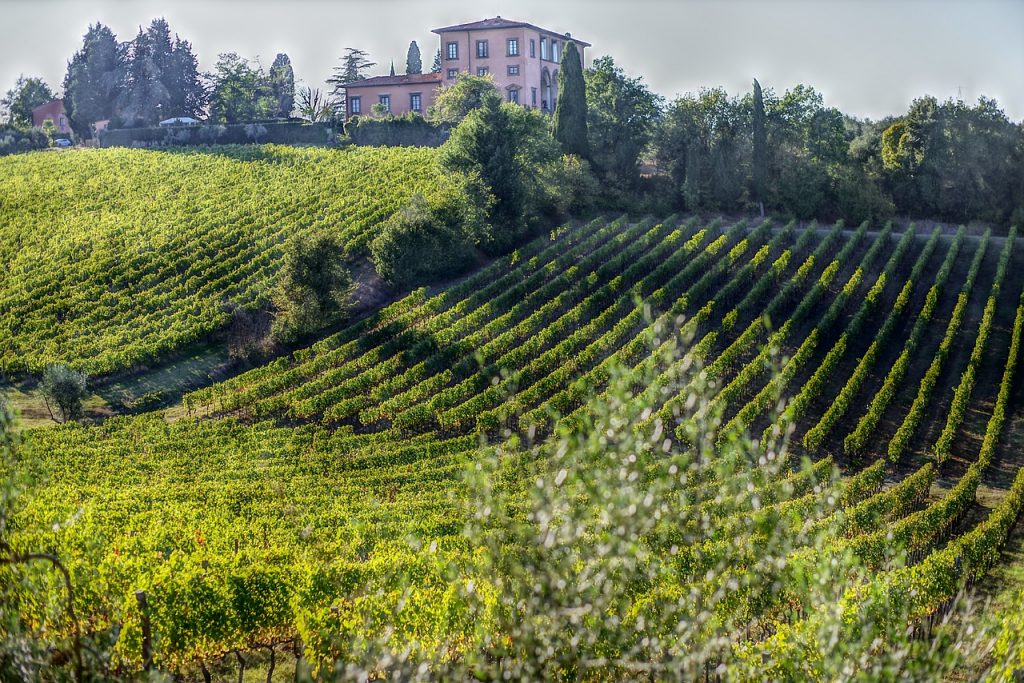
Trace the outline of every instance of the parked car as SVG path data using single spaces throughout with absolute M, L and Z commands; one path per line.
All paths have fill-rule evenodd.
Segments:
M 71 140 L 66 138 L 59 138 L 54 140 L 56 147 L 61 148 L 70 148 L 73 144 Z

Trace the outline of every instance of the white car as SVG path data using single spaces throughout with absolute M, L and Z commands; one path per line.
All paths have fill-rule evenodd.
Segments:
M 66 138 L 59 138 L 54 141 L 55 146 L 59 148 L 70 148 L 73 144 L 71 140 Z

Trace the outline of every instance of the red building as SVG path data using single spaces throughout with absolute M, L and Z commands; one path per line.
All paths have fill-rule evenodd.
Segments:
M 58 98 L 32 109 L 33 126 L 42 128 L 46 120 L 52 121 L 60 133 L 71 134 L 71 128 L 63 104 L 63 100 Z

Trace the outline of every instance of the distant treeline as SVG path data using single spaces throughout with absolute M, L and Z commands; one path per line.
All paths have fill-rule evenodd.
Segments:
M 925 96 L 914 101 L 906 114 L 877 121 L 859 120 L 823 104 L 822 96 L 812 88 L 800 85 L 779 97 L 755 84 L 754 92 L 737 98 L 716 87 L 680 97 L 668 104 L 651 132 L 653 156 L 668 177 L 674 204 L 687 210 L 716 211 L 748 210 L 762 202 L 766 210 L 804 218 L 843 218 L 854 223 L 867 219 L 879 220 L 895 215 L 933 218 L 950 222 L 983 221 L 1024 226 L 1024 127 L 1009 120 L 994 100 L 981 97 L 975 105 Z

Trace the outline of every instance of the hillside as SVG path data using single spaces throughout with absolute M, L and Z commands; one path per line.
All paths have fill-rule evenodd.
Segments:
M 534 519 L 532 484 L 550 476 L 585 487 L 601 470 L 565 473 L 565 438 L 581 426 L 610 425 L 601 448 L 640 439 L 614 478 L 625 492 L 639 476 L 691 464 L 646 503 L 645 527 L 629 542 L 663 563 L 624 593 L 631 627 L 667 628 L 687 594 L 702 596 L 740 664 L 786 649 L 821 623 L 798 571 L 784 572 L 768 594 L 740 581 L 720 603 L 717 596 L 764 552 L 780 552 L 788 567 L 811 567 L 849 551 L 863 566 L 836 589 L 850 615 L 870 611 L 878 594 L 907 610 L 916 624 L 944 611 L 963 580 L 983 577 L 1024 503 L 1019 428 L 1019 345 L 1023 324 L 1024 251 L 1010 238 L 873 226 L 810 226 L 672 218 L 636 221 L 622 217 L 554 231 L 433 296 L 421 289 L 302 351 L 185 397 L 186 417 L 169 425 L 160 413 L 26 432 L 20 462 L 34 482 L 17 514 L 14 538 L 23 547 L 47 547 L 67 559 L 81 596 L 79 608 L 95 632 L 124 627 L 117 655 L 137 666 L 141 656 L 135 589 L 149 592 L 160 665 L 183 670 L 235 650 L 299 638 L 314 664 L 345 657 L 401 604 L 398 643 L 464 653 L 500 618 L 500 590 L 486 551 L 502 538 L 501 554 L 529 556 L 530 545 L 511 534 L 468 536 L 475 523 L 494 532 L 471 474 L 500 443 L 495 487 L 511 520 Z M 691 463 L 692 413 L 715 415 L 709 449 L 729 453 L 740 430 L 762 437 L 747 462 Z M 181 163 L 237 164 L 259 175 L 298 173 L 303 167 L 184 156 Z M 723 657 L 721 645 L 693 656 L 712 669 Z M 607 417 L 627 386 L 625 422 Z M 653 659 L 666 655 L 657 641 L 634 644 Z M 889 564 L 897 547 L 910 553 L 910 567 Z M 451 592 L 465 579 L 477 598 Z M 241 282 L 260 287 L 259 268 Z M 293 152 L 333 160 L 333 152 Z M 783 413 L 774 409 L 785 396 L 794 397 Z M 774 437 L 788 433 L 788 451 Z M 843 477 L 838 494 L 827 485 Z
M 214 333 L 227 321 L 226 301 L 248 306 L 273 286 L 284 242 L 295 235 L 324 231 L 339 236 L 351 257 L 364 255 L 375 225 L 392 214 L 411 194 L 433 188 L 444 180 L 436 168 L 433 149 L 355 148 L 336 150 L 310 148 L 225 146 L 212 151 L 154 151 L 115 149 L 21 155 L 0 159 L 0 312 L 0 366 L 12 372 L 37 371 L 51 362 L 65 362 L 99 376 L 149 363 Z

